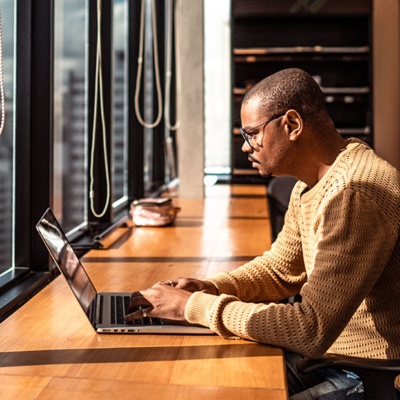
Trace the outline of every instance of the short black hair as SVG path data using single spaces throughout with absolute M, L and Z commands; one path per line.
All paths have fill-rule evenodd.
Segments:
M 326 117 L 329 117 L 326 107 L 324 94 L 318 84 L 313 77 L 303 70 L 296 68 L 288 68 L 280 71 L 267 77 L 252 87 L 245 95 L 242 102 L 244 104 L 255 98 L 260 100 L 261 109 L 260 112 L 266 116 L 270 117 L 284 113 L 290 109 L 295 109 L 302 117 L 305 123 L 312 125 L 319 124 L 322 120 L 326 121 Z

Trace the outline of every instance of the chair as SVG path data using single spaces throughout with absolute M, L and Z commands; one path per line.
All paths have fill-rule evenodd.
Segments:
M 320 368 L 338 368 L 351 371 L 358 375 L 364 383 L 364 392 L 365 400 L 396 400 L 400 399 L 400 360 L 371 359 L 333 354 L 327 354 L 318 359 L 304 359 L 298 362 L 297 366 L 300 373 L 308 373 Z
M 283 226 L 285 214 L 287 210 L 292 190 L 297 180 L 292 177 L 274 177 L 268 184 L 267 189 L 267 193 L 268 205 L 271 223 L 272 235 L 274 241 L 281 230 Z

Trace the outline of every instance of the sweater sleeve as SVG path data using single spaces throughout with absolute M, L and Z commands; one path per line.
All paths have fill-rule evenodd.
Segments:
M 298 202 L 300 198 L 300 189 L 296 187 L 290 201 L 289 207 L 285 217 L 285 223 L 283 229 L 269 251 L 231 272 L 222 272 L 215 276 L 206 280 L 212 281 L 217 288 L 219 294 L 226 294 L 233 295 L 246 302 L 277 301 L 284 299 L 297 294 L 307 278 L 303 258 L 300 231 L 298 224 Z
M 213 296 L 195 292 L 190 298 L 186 307 L 185 316 L 189 322 L 202 324 L 208 326 L 223 337 L 240 337 L 285 348 L 312 358 L 318 357 L 327 351 L 346 326 L 360 305 L 375 285 L 391 255 L 398 237 L 383 211 L 379 209 L 374 202 L 361 194 L 350 190 L 344 190 L 332 198 L 320 216 L 315 219 L 316 247 L 313 251 L 313 269 L 301 291 L 302 302 L 291 304 L 259 304 L 247 301 L 251 289 L 242 289 L 241 284 L 232 283 L 236 296 L 231 293 L 227 295 Z M 240 272 L 231 274 L 227 280 L 233 282 L 247 275 Z M 250 285 L 260 279 L 266 279 L 267 274 L 258 276 L 254 275 L 253 281 L 248 281 Z M 253 298 L 261 297 L 258 288 Z M 240 297 L 243 293 L 247 295 L 246 299 Z M 252 264 L 243 268 L 250 269 Z M 219 286 L 220 278 L 215 281 Z

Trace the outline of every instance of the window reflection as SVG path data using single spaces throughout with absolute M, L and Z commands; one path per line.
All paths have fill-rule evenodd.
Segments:
M 87 172 L 87 135 L 86 131 L 87 103 L 86 51 L 87 47 L 87 18 L 88 6 L 87 1 L 79 0 L 59 0 L 54 3 L 55 22 L 54 57 L 54 160 L 54 209 L 56 214 L 60 219 L 65 230 L 68 231 L 84 222 L 87 194 L 86 176 Z
M 13 231 L 13 187 L 14 175 L 13 162 L 14 140 L 14 124 L 13 120 L 14 108 L 14 91 L 15 79 L 14 75 L 15 57 L 15 42 L 16 40 L 14 27 L 15 23 L 14 19 L 16 4 L 16 0 L 0 0 L 0 4 L 2 20 L 3 71 L 5 95 L 5 125 L 3 133 L 0 137 L 0 274 L 12 268 L 13 261 L 12 250 L 14 240 Z

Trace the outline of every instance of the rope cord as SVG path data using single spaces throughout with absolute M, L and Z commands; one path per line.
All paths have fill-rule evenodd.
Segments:
M 144 24 L 145 6 L 145 0 L 142 0 L 141 11 L 139 45 L 138 66 L 136 83 L 134 104 L 135 106 L 135 112 L 138 120 L 143 127 L 148 128 L 153 128 L 159 125 L 162 117 L 162 97 L 160 80 L 160 76 L 158 56 L 157 31 L 156 24 L 156 11 L 155 0 L 152 0 L 153 34 L 153 52 L 155 75 L 157 97 L 158 109 L 158 114 L 156 120 L 150 123 L 144 121 L 140 113 L 139 102 L 139 97 L 141 86 L 141 80 L 143 65 Z
M 92 135 L 92 143 L 90 161 L 90 205 L 92 213 L 95 217 L 100 218 L 104 216 L 107 210 L 110 200 L 111 195 L 110 186 L 110 177 L 108 164 L 107 145 L 106 137 L 107 139 L 106 126 L 104 112 L 104 99 L 103 92 L 102 69 L 101 33 L 101 0 L 97 0 L 97 42 L 96 61 L 95 80 L 94 103 L 93 128 Z M 106 198 L 104 208 L 101 213 L 97 213 L 94 207 L 94 200 L 95 196 L 94 185 L 94 160 L 96 141 L 98 102 L 100 103 L 100 112 L 102 128 L 103 149 L 104 157 L 104 164 L 106 184 Z

